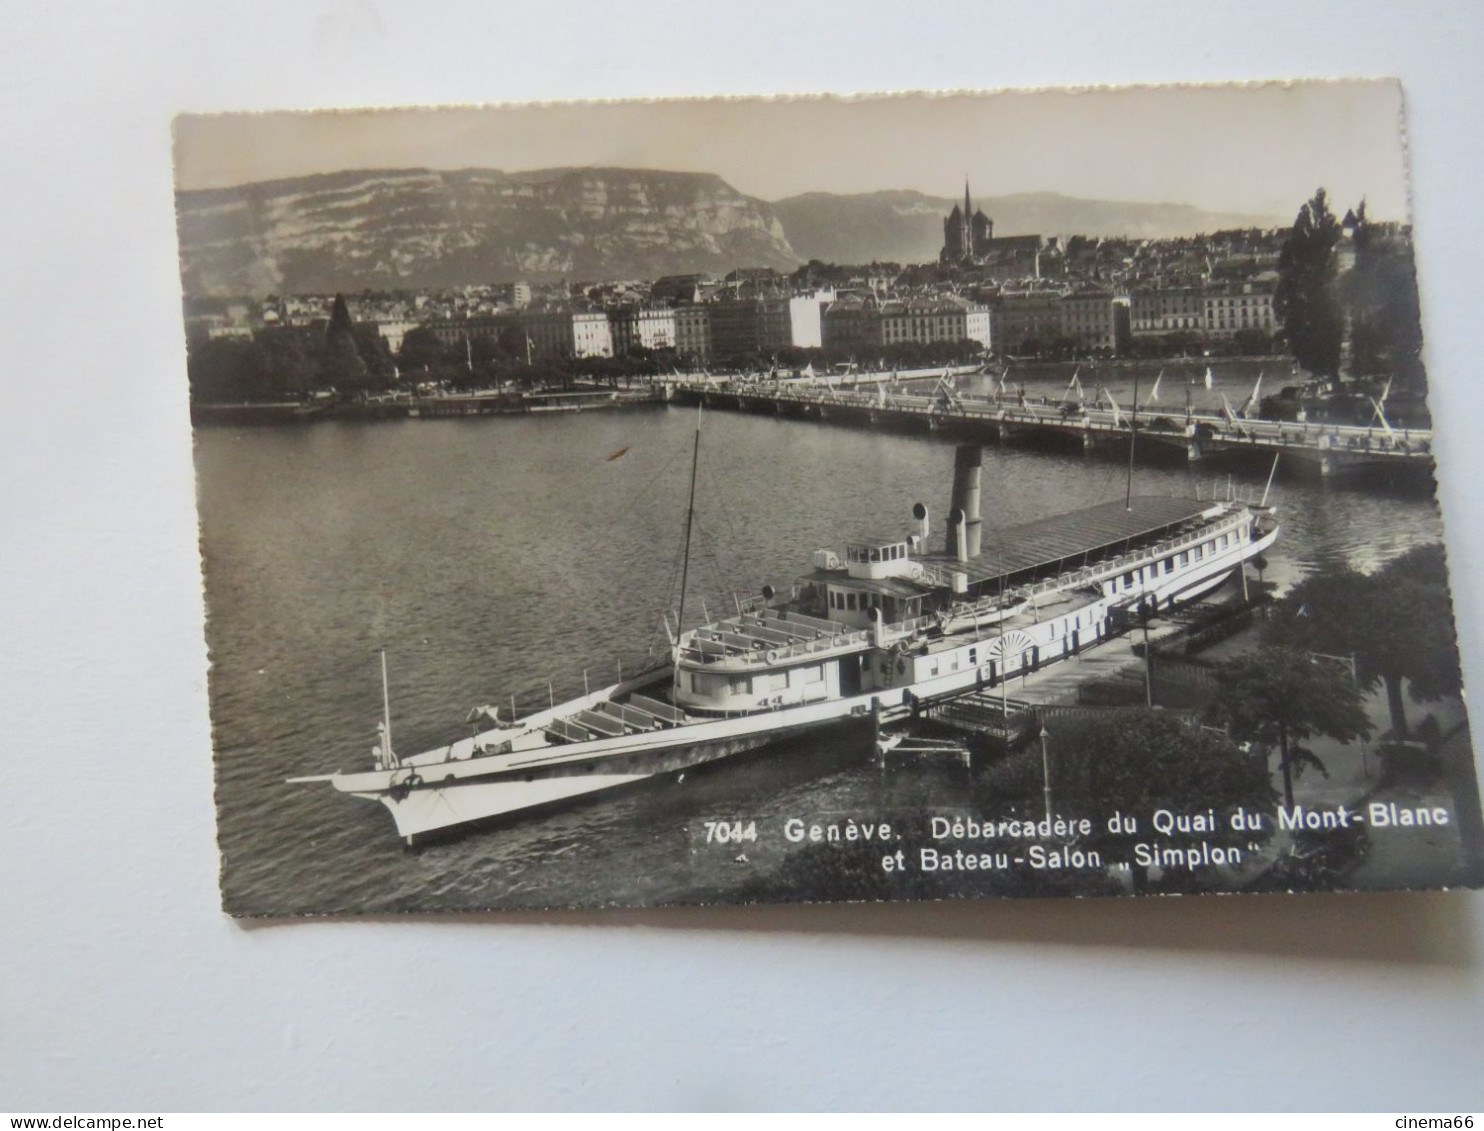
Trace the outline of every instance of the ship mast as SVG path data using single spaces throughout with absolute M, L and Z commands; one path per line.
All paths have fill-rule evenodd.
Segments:
M 396 769 L 399 765 L 399 761 L 393 751 L 386 655 L 385 649 L 380 649 L 380 656 L 383 697 L 383 719 L 381 725 L 381 768 Z
M 1135 444 L 1137 428 L 1138 394 L 1138 375 L 1137 370 L 1134 375 L 1133 400 L 1130 421 L 1129 463 L 1126 483 L 1126 498 L 1125 503 L 1126 511 L 1131 510 L 1131 495 L 1135 453 Z
M 681 589 L 677 609 L 675 679 L 678 685 L 679 671 L 679 646 L 683 625 L 684 604 L 688 583 L 689 560 L 693 522 L 701 424 L 702 405 L 698 404 L 698 410 L 693 449 L 693 460 L 687 512 Z

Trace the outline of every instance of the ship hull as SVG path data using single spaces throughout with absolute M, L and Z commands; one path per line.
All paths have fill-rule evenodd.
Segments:
M 1274 525 L 1227 549 L 1185 556 L 1174 570 L 1175 547 L 1153 547 L 1111 567 L 1111 573 L 1134 568 L 1143 580 L 1136 589 L 1109 583 L 1102 595 L 1075 607 L 1043 606 L 1017 625 L 981 626 L 971 633 L 940 636 L 936 645 L 900 650 L 902 642 L 881 632 L 836 635 L 821 641 L 805 662 L 852 663 L 857 677 L 848 695 L 838 680 L 811 701 L 736 712 L 678 710 L 643 694 L 677 681 L 674 668 L 658 669 L 526 717 L 514 725 L 497 725 L 469 738 L 368 771 L 332 774 L 324 777 L 339 791 L 384 804 L 404 840 L 558 805 L 774 746 L 788 739 L 852 725 L 873 727 L 914 714 L 924 704 L 992 686 L 1064 659 L 1117 633 L 1114 616 L 1149 602 L 1159 611 L 1198 599 L 1225 583 L 1250 559 L 1274 544 L 1278 529 Z M 770 654 L 765 662 L 778 669 L 797 662 Z M 1061 587 L 1071 591 L 1085 582 L 1075 576 Z
M 844 717 L 826 717 L 812 722 L 778 725 L 778 719 L 765 729 L 701 739 L 691 739 L 643 751 L 643 768 L 616 769 L 616 765 L 632 766 L 633 756 L 629 750 L 591 750 L 583 759 L 533 773 L 511 768 L 474 778 L 437 780 L 435 767 L 426 767 L 419 784 L 353 792 L 357 796 L 381 802 L 391 813 L 399 834 L 409 843 L 428 834 L 558 806 L 591 795 L 621 789 L 786 743 L 789 739 L 809 734 L 819 737 L 848 728 L 853 720 L 848 711 Z

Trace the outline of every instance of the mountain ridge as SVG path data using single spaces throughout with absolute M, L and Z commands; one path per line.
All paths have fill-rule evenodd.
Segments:
M 941 223 L 954 201 L 907 189 L 858 194 L 806 193 L 770 202 L 741 193 L 717 174 L 601 166 L 565 166 L 512 172 L 481 167 L 448 170 L 414 167 L 344 170 L 176 192 L 183 288 L 188 296 L 437 288 L 496 281 L 643 279 L 681 273 L 719 274 L 743 265 L 787 271 L 811 258 L 844 263 L 884 260 L 923 262 L 936 259 L 942 238 Z M 996 222 L 996 234 L 1156 235 L 1249 225 L 1265 218 L 1206 212 L 1186 205 L 1103 202 L 1052 193 L 1019 193 L 976 201 Z

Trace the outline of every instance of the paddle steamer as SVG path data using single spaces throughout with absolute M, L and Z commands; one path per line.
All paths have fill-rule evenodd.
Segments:
M 1141 612 L 1165 610 L 1213 591 L 1274 542 L 1279 528 L 1269 507 L 1239 501 L 1137 496 L 984 534 L 980 511 L 980 446 L 963 444 L 956 450 L 953 493 L 942 548 L 933 550 L 928 508 L 919 502 L 899 532 L 861 537 L 814 553 L 812 567 L 786 594 L 766 588 L 727 617 L 694 627 L 670 626 L 671 650 L 664 666 L 520 718 L 505 718 L 496 707 L 476 709 L 484 729 L 443 747 L 404 757 L 393 751 L 389 711 L 368 769 L 291 780 L 327 782 L 339 791 L 385 804 L 407 844 L 424 834 L 542 807 L 710 763 L 803 734 L 906 717 L 924 703 L 987 688 L 1070 657 L 1126 629 Z

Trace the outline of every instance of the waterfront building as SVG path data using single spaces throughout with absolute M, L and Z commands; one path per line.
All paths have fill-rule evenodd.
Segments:
M 638 344 L 644 348 L 652 350 L 673 349 L 676 343 L 676 325 L 674 311 L 666 307 L 645 307 L 639 309 L 636 321 L 636 327 Z
M 541 361 L 572 356 L 572 314 L 567 311 L 543 311 L 539 312 L 527 312 L 520 320 L 520 327 L 523 332 L 528 355 L 530 361 Z
M 839 297 L 822 312 L 822 344 L 827 350 L 854 351 L 880 346 L 883 342 L 880 306 L 872 295 L 846 294 Z
M 823 344 L 822 314 L 825 307 L 835 301 L 836 294 L 833 288 L 821 288 L 809 293 L 794 295 L 789 300 L 790 334 L 791 344 L 797 348 L 820 348 Z
M 611 348 L 614 356 L 622 356 L 635 347 L 651 350 L 675 348 L 677 335 L 675 313 L 671 308 L 624 306 L 609 311 L 607 316 L 610 324 Z
M 611 357 L 613 353 L 613 342 L 607 315 L 601 312 L 558 311 L 527 312 L 520 316 L 518 324 L 524 335 L 531 359 Z
M 1063 338 L 1075 342 L 1079 347 L 1116 352 L 1119 344 L 1119 309 L 1126 315 L 1127 309 L 1116 302 L 1114 295 L 1107 291 L 1087 291 L 1062 295 L 1059 305 L 1061 317 L 1060 333 Z
M 606 314 L 599 312 L 577 312 L 570 315 L 571 335 L 571 358 L 613 357 L 614 353 L 609 322 Z
M 1256 331 L 1269 335 L 1273 334 L 1277 327 L 1274 313 L 1272 292 L 1249 283 L 1211 290 L 1204 293 L 1204 333 L 1209 337 L 1230 337 L 1244 330 Z
M 965 316 L 964 337 L 971 341 L 977 342 L 987 350 L 992 346 L 992 321 L 989 307 L 983 304 L 964 302 Z
M 680 355 L 695 362 L 705 363 L 712 357 L 712 351 L 709 306 L 692 303 L 674 308 L 675 348 Z
M 508 314 L 471 318 L 443 319 L 423 324 L 443 346 L 462 346 L 465 342 L 482 341 L 500 342 L 509 331 L 519 325 L 518 316 Z M 392 346 L 393 350 L 400 348 L 400 339 L 397 346 Z
M 715 357 L 724 358 L 750 354 L 767 354 L 792 346 L 792 329 L 788 297 L 771 295 L 753 298 L 729 298 L 713 301 L 709 306 L 712 349 Z
M 1135 338 L 1179 333 L 1200 334 L 1204 328 L 1205 316 L 1205 299 L 1201 290 L 1194 288 L 1165 288 L 1136 291 L 1130 295 L 1130 332 Z
M 1025 352 L 1027 346 L 1043 345 L 1059 338 L 1062 334 L 1061 297 L 1059 293 L 1046 291 L 1001 295 L 991 307 L 992 336 L 997 348 L 1003 353 L 1014 354 Z
M 957 342 L 971 339 L 987 347 L 991 337 L 989 315 L 986 308 L 951 295 L 883 303 L 879 309 L 880 335 L 883 344 Z M 972 334 L 970 320 L 971 311 L 973 316 Z

